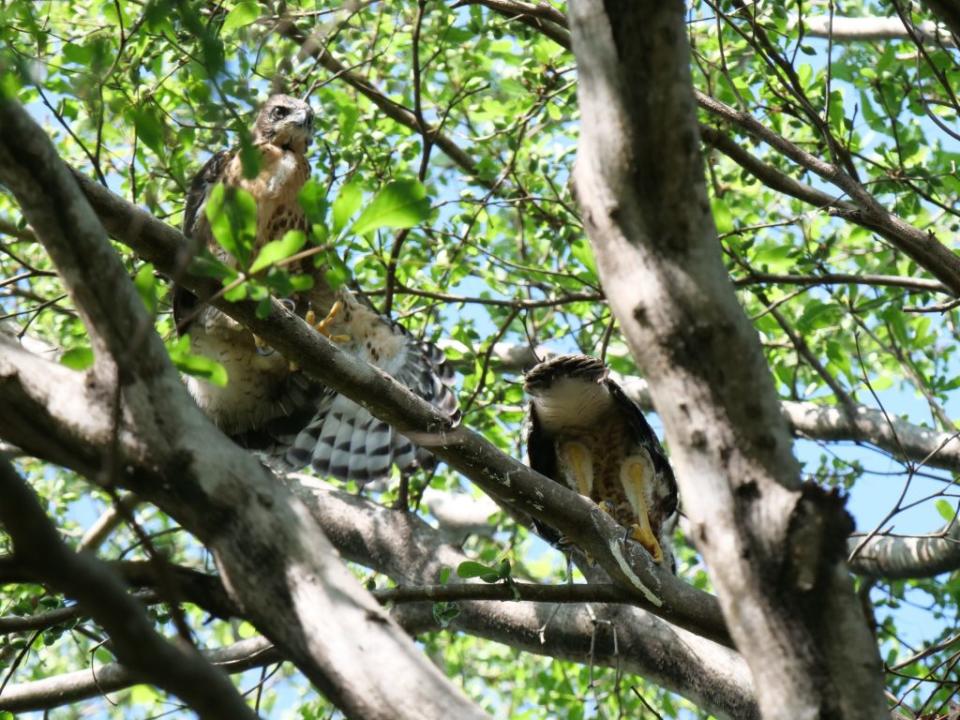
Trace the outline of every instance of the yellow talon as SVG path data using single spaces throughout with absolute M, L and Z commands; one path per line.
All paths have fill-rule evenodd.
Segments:
M 649 552 L 656 563 L 660 564 L 663 559 L 663 554 L 662 549 L 657 539 L 648 525 L 634 524 L 630 528 L 630 537 L 639 543 Z
M 328 338 L 331 342 L 340 343 L 344 343 L 350 340 L 350 336 L 341 334 L 335 335 L 331 334 L 330 327 L 344 307 L 342 301 L 337 300 L 333 305 L 327 315 L 323 320 L 317 321 L 315 312 L 309 309 L 305 315 L 305 321 L 312 326 L 321 334 Z
M 661 563 L 663 559 L 663 552 L 659 542 L 650 525 L 645 489 L 648 481 L 652 481 L 654 474 L 652 462 L 646 454 L 627 458 L 621 470 L 621 481 L 629 502 L 638 521 L 629 528 L 629 536 L 641 544 L 651 555 L 656 563 Z

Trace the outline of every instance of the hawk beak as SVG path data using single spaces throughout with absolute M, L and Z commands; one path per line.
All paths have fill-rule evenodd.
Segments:
M 296 125 L 300 128 L 307 130 L 312 130 L 313 118 L 313 112 L 307 111 L 298 116 L 296 121 Z

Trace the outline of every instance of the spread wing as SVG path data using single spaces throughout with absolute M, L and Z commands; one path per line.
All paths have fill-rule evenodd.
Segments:
M 364 483 L 389 476 L 391 466 L 396 464 L 404 473 L 434 463 L 432 455 L 352 400 L 326 388 L 324 394 L 313 396 L 312 406 L 267 424 L 260 435 L 248 435 L 247 446 L 265 448 L 272 464 L 284 470 L 294 470 L 310 465 L 317 473 Z M 347 291 L 340 290 L 351 306 L 351 320 L 342 327 L 351 337 L 362 337 L 361 330 L 353 332 L 352 327 L 366 326 L 369 347 L 348 343 L 344 348 L 383 369 L 416 394 L 447 414 L 454 422 L 459 419 L 458 403 L 453 391 L 454 373 L 441 350 L 429 343 L 418 341 L 406 329 L 382 316 Z M 375 330 L 370 337 L 371 324 Z

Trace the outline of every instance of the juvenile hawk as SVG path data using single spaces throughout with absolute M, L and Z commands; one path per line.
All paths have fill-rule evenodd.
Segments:
M 657 561 L 674 570 L 671 538 L 677 515 L 677 486 L 671 467 L 657 438 L 640 409 L 609 376 L 607 368 L 598 359 L 582 355 L 563 355 L 541 362 L 525 375 L 525 389 L 531 398 L 527 441 L 530 466 L 535 470 L 593 500 L 629 531 L 629 536 L 643 545 Z
M 273 463 L 290 470 L 310 464 L 319 473 L 364 482 L 387 476 L 393 463 L 403 471 L 428 461 L 430 455 L 356 403 L 296 371 L 285 358 L 265 347 L 247 330 L 179 285 L 174 292 L 174 317 L 179 331 L 189 333 L 192 351 L 220 362 L 228 371 L 229 383 L 223 388 L 190 376 L 187 386 L 202 409 L 223 430 L 248 448 L 264 451 Z M 311 140 L 313 112 L 307 103 L 286 95 L 272 95 L 260 111 L 253 127 L 253 144 L 259 152 L 259 173 L 252 179 L 245 178 L 238 150 L 218 151 L 193 178 L 186 202 L 182 232 L 226 263 L 235 263 L 214 240 L 204 206 L 215 184 L 245 189 L 257 201 L 257 233 L 253 254 L 269 241 L 280 239 L 289 230 L 309 231 L 309 225 L 297 198 L 311 171 L 305 154 Z M 316 328 L 341 343 L 341 348 L 385 370 L 416 393 L 453 417 L 458 414 L 456 399 L 451 390 L 453 374 L 440 349 L 414 339 L 405 329 L 382 316 L 346 288 L 334 291 L 311 263 L 297 270 L 312 273 L 315 287 L 292 300 L 297 312 L 309 319 L 324 318 Z

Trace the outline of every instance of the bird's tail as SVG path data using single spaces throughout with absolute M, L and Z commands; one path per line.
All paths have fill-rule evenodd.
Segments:
M 419 467 L 429 467 L 434 461 L 432 455 L 385 422 L 376 418 L 364 407 L 342 395 L 330 392 L 321 399 L 311 420 L 293 438 L 287 438 L 286 449 L 278 459 L 284 469 L 293 470 L 309 465 L 319 474 L 365 483 L 389 477 L 393 464 L 403 473 L 410 472 Z M 455 422 L 459 420 L 458 402 L 452 389 L 454 373 L 441 350 L 431 344 L 418 341 L 395 325 L 404 337 L 405 345 L 402 353 L 384 368 L 416 394 L 431 403 Z

